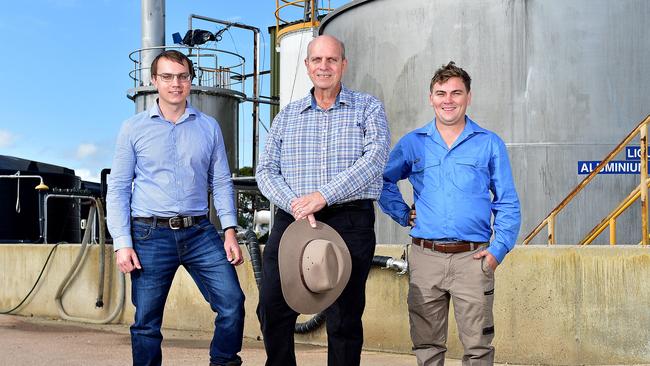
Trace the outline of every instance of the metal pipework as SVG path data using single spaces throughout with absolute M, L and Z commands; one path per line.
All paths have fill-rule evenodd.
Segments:
M 153 47 L 165 46 L 165 0 L 141 0 L 141 9 L 142 37 L 141 39 L 142 49 L 148 50 L 142 52 L 140 64 L 147 68 L 150 66 L 155 57 L 163 51 L 163 49 L 152 49 Z M 151 79 L 150 72 L 145 72 L 141 74 L 142 82 L 141 86 L 147 86 L 151 85 Z
M 195 14 L 190 14 L 188 18 L 188 29 L 193 31 L 192 19 L 197 19 L 224 25 L 252 31 L 254 33 L 253 46 L 254 50 L 253 51 L 254 56 L 253 65 L 253 96 L 252 100 L 253 106 L 252 116 L 253 122 L 253 148 L 252 167 L 255 171 L 257 163 L 259 151 L 259 131 L 258 127 L 259 115 L 259 92 L 258 81 L 260 73 L 259 58 L 260 28 L 255 27 L 244 24 L 231 22 L 203 16 Z
M 43 190 L 48 190 L 49 188 L 46 184 L 45 186 L 42 176 L 38 175 L 20 175 L 19 171 L 12 175 L 0 175 L 0 178 L 17 179 L 25 179 L 29 178 L 38 179 L 40 180 L 40 182 L 36 187 L 35 185 L 35 189 L 40 191 Z
M 44 243 L 47 244 L 48 226 L 47 221 L 48 213 L 47 206 L 49 198 L 56 198 L 79 199 L 86 199 L 92 201 L 97 208 L 98 202 L 95 197 L 82 195 L 66 194 L 48 194 L 45 198 L 43 206 L 44 214 L 44 233 L 43 235 L 44 239 Z
M 408 270 L 408 262 L 403 259 L 397 259 L 392 257 L 384 256 L 373 256 L 372 264 L 377 266 L 383 269 L 392 269 L 398 272 L 397 274 L 400 275 L 406 274 Z
M 38 203 L 39 225 L 39 238 L 36 242 L 42 242 L 44 238 L 44 217 L 42 205 L 44 192 L 50 189 L 46 184 L 45 186 L 42 176 L 38 175 L 20 175 L 20 171 L 18 171 L 12 175 L 0 175 L 0 178 L 15 179 L 39 179 L 40 183 L 34 187 L 38 192 Z M 17 188 L 16 213 L 20 213 L 21 209 L 20 202 L 20 184 L 18 181 Z

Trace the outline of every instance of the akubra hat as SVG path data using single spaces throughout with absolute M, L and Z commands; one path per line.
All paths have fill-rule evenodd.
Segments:
M 280 241 L 278 261 L 282 292 L 287 303 L 294 311 L 304 314 L 312 314 L 320 312 L 327 308 L 340 296 L 350 277 L 352 264 L 350 254 L 342 237 L 332 228 L 326 224 L 318 221 L 316 228 L 312 228 L 306 218 L 294 222 L 287 227 Z

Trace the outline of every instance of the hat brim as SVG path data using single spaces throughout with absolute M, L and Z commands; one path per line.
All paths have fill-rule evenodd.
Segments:
M 308 220 L 302 219 L 291 223 L 284 232 L 279 244 L 278 263 L 282 292 L 286 302 L 295 311 L 302 314 L 313 314 L 321 312 L 331 305 L 340 295 L 344 289 L 350 277 L 352 264 L 348 248 L 343 239 L 333 228 L 326 224 L 318 221 L 316 229 L 311 227 Z M 314 293 L 307 288 L 302 279 L 301 266 L 302 254 L 307 244 L 316 239 L 327 240 L 334 244 L 335 253 L 339 262 L 339 267 L 342 272 L 336 286 L 330 290 L 322 293 Z

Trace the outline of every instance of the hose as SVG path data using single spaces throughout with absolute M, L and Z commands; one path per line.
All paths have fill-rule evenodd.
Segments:
M 95 214 L 97 213 L 99 223 L 100 267 L 104 267 L 105 245 L 105 223 L 103 207 L 100 200 L 96 200 L 96 205 L 91 206 L 88 217 L 87 225 L 78 254 L 72 266 L 64 278 L 57 291 L 55 296 L 55 300 L 59 314 L 63 319 L 73 321 L 97 324 L 105 324 L 110 322 L 118 316 L 123 309 L 125 297 L 125 275 L 115 269 L 118 275 L 118 303 L 115 309 L 105 319 L 94 319 L 70 316 L 65 310 L 62 303 L 62 299 L 63 295 L 74 278 L 78 273 L 86 259 L 88 251 L 87 249 L 90 238 L 91 228 L 94 223 Z M 104 275 L 103 269 L 100 269 L 99 292 L 96 303 L 103 305 Z
M 57 242 L 52 248 L 49 253 L 45 262 L 35 282 L 30 290 L 24 298 L 20 301 L 18 305 L 9 310 L 0 310 L 0 314 L 9 314 L 22 306 L 23 303 L 27 300 L 34 290 L 38 284 L 43 274 L 52 255 L 59 244 Z
M 259 291 L 261 285 L 262 267 L 261 254 L 259 246 L 258 238 L 253 230 L 248 229 L 244 234 L 245 244 L 249 252 L 251 258 L 251 262 L 256 283 Z M 406 260 L 402 259 L 397 259 L 386 256 L 374 256 L 372 260 L 372 265 L 386 269 L 388 268 L 396 270 L 400 275 L 406 273 L 408 269 L 408 264 Z M 294 333 L 299 334 L 303 334 L 308 333 L 317 329 L 323 324 L 326 318 L 324 311 L 316 314 L 311 318 L 305 322 L 296 322 L 294 329 Z
M 261 253 L 257 236 L 253 230 L 249 229 L 244 233 L 244 241 L 250 255 L 254 276 L 258 289 L 261 287 L 262 267 Z M 325 316 L 322 312 L 314 315 L 311 319 L 303 323 L 295 323 L 294 332 L 298 334 L 302 334 L 310 332 L 318 328 L 325 321 Z
M 262 269 L 261 258 L 261 254 L 258 239 L 254 231 L 249 228 L 244 234 L 245 244 L 249 252 L 251 258 L 251 262 L 253 269 L 254 276 L 258 289 L 259 289 L 261 285 Z
M 372 265 L 377 266 L 383 269 L 392 269 L 398 272 L 399 276 L 405 274 L 408 270 L 408 264 L 406 260 L 402 259 L 397 259 L 392 257 L 386 256 L 374 256 L 372 260 Z

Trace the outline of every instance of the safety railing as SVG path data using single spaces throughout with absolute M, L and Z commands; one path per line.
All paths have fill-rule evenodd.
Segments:
M 157 50 L 177 50 L 186 54 L 194 63 L 196 78 L 194 83 L 199 86 L 216 87 L 235 90 L 245 93 L 244 77 L 245 73 L 245 61 L 244 57 L 236 53 L 220 49 L 203 47 L 175 46 L 161 46 L 135 50 L 129 54 L 129 58 L 134 64 L 133 70 L 129 73 L 129 77 L 134 81 L 134 87 L 145 86 L 144 81 L 149 79 L 144 77 L 142 73 L 150 73 L 150 65 L 144 65 L 142 61 L 143 55 L 146 51 Z
M 326 7 L 318 7 L 318 0 L 297 0 L 293 1 L 285 0 L 276 0 L 276 9 L 275 13 L 276 21 L 276 39 L 280 37 L 282 34 L 300 29 L 309 28 L 317 28 L 320 24 L 320 18 L 333 10 L 328 0 Z M 291 20 L 287 20 L 292 16 Z M 288 16 L 287 13 L 292 13 Z
M 650 122 L 650 114 L 642 121 L 608 154 L 586 178 L 581 182 L 550 212 L 548 216 L 531 231 L 521 243 L 527 245 L 547 226 L 547 242 L 551 245 L 555 244 L 555 232 L 557 215 L 596 177 L 601 170 L 635 138 L 639 135 L 640 143 L 640 181 L 638 186 L 613 210 L 580 241 L 579 245 L 587 245 L 593 242 L 605 229 L 609 227 L 609 245 L 616 245 L 616 219 L 640 197 L 641 203 L 641 230 L 642 238 L 640 244 L 647 245 L 649 240 L 648 233 L 648 189 L 650 185 L 648 178 L 648 126 Z

